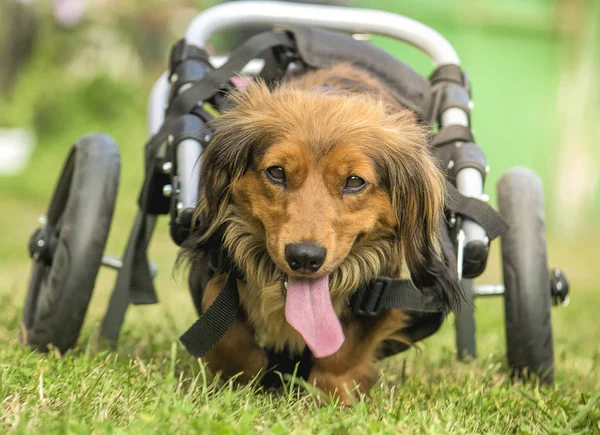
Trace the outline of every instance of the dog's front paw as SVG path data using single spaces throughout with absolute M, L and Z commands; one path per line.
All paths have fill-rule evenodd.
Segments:
M 322 391 L 338 399 L 340 404 L 348 406 L 354 405 L 358 400 L 360 395 L 367 392 L 372 381 L 363 376 L 356 376 L 352 370 L 341 374 L 321 371 L 313 368 L 308 379 L 309 384 L 314 385 Z
M 225 380 L 234 377 L 239 381 L 243 383 L 249 382 L 258 376 L 265 373 L 268 363 L 268 359 L 265 353 L 259 348 L 255 346 L 248 346 L 234 350 L 233 348 L 217 345 L 207 355 L 204 359 L 209 369 L 215 373 L 219 372 Z

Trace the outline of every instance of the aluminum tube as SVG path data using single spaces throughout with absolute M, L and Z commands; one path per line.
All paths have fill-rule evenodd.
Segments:
M 179 187 L 180 191 L 178 197 L 179 198 L 178 211 L 191 207 L 195 208 L 198 198 L 198 191 L 202 148 L 200 142 L 194 139 L 185 139 L 178 145 L 177 152 L 177 169 L 179 180 Z
M 106 255 L 103 255 L 101 264 L 112 269 L 118 270 L 122 268 L 122 264 L 123 264 L 122 260 L 120 258 L 108 255 L 104 254 Z
M 456 175 L 456 186 L 458 191 L 464 196 L 481 198 L 483 193 L 483 179 L 481 174 L 477 169 L 471 168 L 464 168 Z M 480 241 L 487 245 L 488 239 L 485 230 L 477 223 L 469 219 L 464 219 L 462 226 L 462 228 L 465 234 L 465 245 L 472 241 Z
M 170 85 L 167 77 L 168 73 L 164 72 L 157 80 L 151 90 L 148 103 L 147 114 L 147 128 L 149 137 L 151 137 L 159 131 L 164 121 L 165 115 L 165 111 L 168 100 L 170 89 Z
M 463 195 L 469 197 L 481 198 L 483 194 L 483 178 L 481 174 L 477 169 L 471 168 L 463 168 L 456 176 L 456 186 L 458 191 Z M 485 231 L 479 224 L 469 219 L 465 218 L 462 225 L 465 236 L 465 245 L 472 241 L 480 241 L 487 244 L 489 240 Z M 469 126 L 469 121 L 467 113 L 459 108 L 450 108 L 443 112 L 441 118 L 441 122 L 442 126 L 454 125 Z
M 456 184 L 457 188 L 464 196 L 480 198 L 483 193 L 483 178 L 481 174 L 477 169 L 468 167 L 459 171 L 456 177 Z
M 469 126 L 469 121 L 468 116 L 462 109 L 458 108 L 449 108 L 443 112 L 441 118 L 441 122 L 442 126 L 455 125 L 459 125 L 467 127 Z
M 285 3 L 278 1 L 238 1 L 225 3 L 212 7 L 197 15 L 188 27 L 185 36 L 187 42 L 202 48 L 212 35 L 218 31 L 245 26 L 312 26 L 356 33 L 373 33 L 391 37 L 409 43 L 427 54 L 437 66 L 448 64 L 460 64 L 459 57 L 450 43 L 438 32 L 418 21 L 386 11 L 332 6 Z
M 474 291 L 475 296 L 492 296 L 503 295 L 505 291 L 504 285 L 500 284 L 490 284 L 488 285 L 479 285 L 475 287 L 475 293 Z
M 459 360 L 463 360 L 472 359 L 477 357 L 476 326 L 475 319 L 475 307 L 474 300 L 475 294 L 474 287 L 474 283 L 472 279 L 463 279 L 461 283 L 464 293 L 464 298 L 461 298 L 460 308 L 455 315 L 456 345 Z
M 261 72 L 262 68 L 263 68 L 265 63 L 263 59 L 253 59 L 242 69 L 242 73 L 249 75 L 256 75 Z M 219 68 L 228 60 L 228 56 L 211 56 L 210 61 L 211 65 L 215 68 Z

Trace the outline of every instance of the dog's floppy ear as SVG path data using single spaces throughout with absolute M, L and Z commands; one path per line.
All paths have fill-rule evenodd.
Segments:
M 445 189 L 443 176 L 437 166 L 434 158 L 428 150 L 426 143 L 406 147 L 400 147 L 401 153 L 397 151 L 387 158 L 390 195 L 398 222 L 397 237 L 413 282 L 418 288 L 434 287 L 450 310 L 457 308 L 462 292 L 458 281 L 452 244 L 448 237 L 443 213 Z
M 259 82 L 251 85 L 245 91 L 230 95 L 234 105 L 232 109 L 211 122 L 210 128 L 215 132 L 203 154 L 200 175 L 199 199 L 195 217 L 195 225 L 200 233 L 199 244 L 209 243 L 214 236 L 218 236 L 227 219 L 227 209 L 231 199 L 231 187 L 234 182 L 243 176 L 250 163 L 253 150 L 256 145 L 266 142 L 265 130 L 260 128 L 261 116 L 256 110 L 271 95 L 265 84 Z
M 233 119 L 227 123 L 223 122 L 229 115 L 224 115 L 218 121 L 213 123 L 216 132 L 202 156 L 200 179 L 199 199 L 195 217 L 196 224 L 201 232 L 200 243 L 207 242 L 218 233 L 225 223 L 227 216 L 227 210 L 231 197 L 231 184 L 243 175 L 248 165 L 253 143 L 250 137 L 245 137 Z

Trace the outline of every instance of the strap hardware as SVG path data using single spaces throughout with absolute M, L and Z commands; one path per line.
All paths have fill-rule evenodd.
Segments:
M 392 279 L 388 277 L 377 277 L 367 284 L 360 287 L 358 291 L 352 296 L 351 304 L 353 312 L 358 315 L 373 317 L 378 316 L 386 308 L 382 303 L 385 294 Z

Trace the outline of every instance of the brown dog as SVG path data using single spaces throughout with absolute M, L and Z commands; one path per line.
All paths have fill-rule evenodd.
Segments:
M 258 81 L 233 96 L 235 107 L 214 121 L 215 133 L 202 158 L 200 202 L 197 210 L 198 228 L 188 247 L 192 260 L 192 279 L 202 253 L 221 248 L 245 277 L 238 282 L 242 310 L 223 338 L 205 358 L 210 368 L 228 377 L 241 373 L 242 379 L 251 379 L 267 367 L 265 348 L 298 356 L 308 345 L 313 359 L 309 380 L 325 391 L 337 394 L 346 404 L 354 399 L 356 389 L 366 392 L 375 379 L 375 362 L 384 340 L 404 340 L 399 332 L 407 325 L 407 317 L 399 310 L 388 310 L 377 318 L 365 319 L 354 316 L 347 306 L 348 297 L 360 286 L 379 274 L 398 278 L 404 262 L 414 283 L 420 287 L 441 284 L 450 303 L 459 295 L 458 283 L 446 277 L 447 261 L 441 251 L 440 224 L 443 220 L 444 181 L 428 148 L 426 131 L 417 124 L 413 113 L 401 107 L 378 81 L 366 72 L 346 63 L 291 78 L 273 90 Z M 225 274 L 215 274 L 205 287 L 201 303 L 204 310 L 213 302 L 223 285 Z

